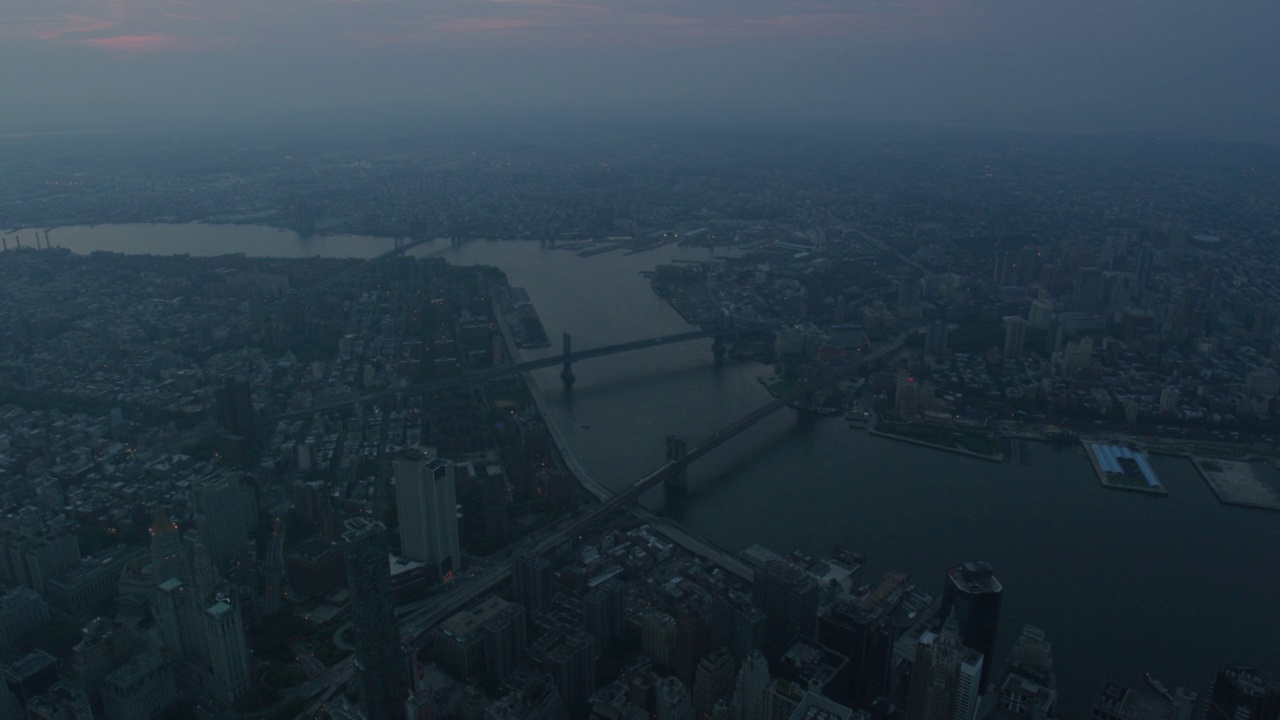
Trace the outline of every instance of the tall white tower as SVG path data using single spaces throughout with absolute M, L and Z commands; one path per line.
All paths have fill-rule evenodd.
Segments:
M 434 448 L 410 448 L 400 452 L 396 458 L 396 497 L 400 530 L 402 554 L 407 558 L 425 563 L 435 568 L 441 578 L 461 566 L 457 513 L 455 469 L 452 463 L 437 456 Z

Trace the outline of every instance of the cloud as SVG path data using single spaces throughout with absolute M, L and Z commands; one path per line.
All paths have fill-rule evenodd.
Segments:
M 142 53 L 151 53 L 190 49 L 207 43 L 196 42 L 191 39 L 178 35 L 156 34 L 143 34 L 141 35 L 121 35 L 109 37 L 85 38 L 74 40 L 75 44 L 119 52 Z

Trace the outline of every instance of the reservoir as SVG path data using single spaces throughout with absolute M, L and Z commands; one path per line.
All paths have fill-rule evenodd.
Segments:
M 1205 691 L 1217 664 L 1251 662 L 1280 677 L 1280 514 L 1220 504 L 1186 459 L 1152 456 L 1149 462 L 1169 494 L 1162 496 L 1103 489 L 1081 447 L 1029 444 L 1026 463 L 997 464 L 870 436 L 836 418 L 799 422 L 791 410 L 779 411 L 691 467 L 692 496 L 682 497 L 655 490 L 644 503 L 733 552 L 757 542 L 776 550 L 822 554 L 838 543 L 867 556 L 860 582 L 872 582 L 889 569 L 906 571 L 921 588 L 940 594 L 946 567 L 969 560 L 989 560 L 1005 589 L 996 659 L 1002 662 L 1024 622 L 1043 627 L 1054 647 L 1064 717 L 1084 717 L 1102 682 L 1109 679 L 1138 687 L 1146 671 L 1170 685 Z M 770 399 L 756 378 L 772 369 L 748 362 L 714 367 L 709 340 L 588 360 L 575 366 L 576 385 L 566 393 L 554 368 L 537 372 L 538 385 L 580 459 L 603 482 L 615 488 L 629 484 L 664 462 L 664 436 L 681 433 L 692 442 Z M 456 247 L 440 240 L 415 249 L 414 254 L 438 253 L 452 263 L 493 265 L 505 271 L 512 285 L 525 286 L 553 342 L 553 348 L 524 352 L 526 359 L 556 352 L 560 332 L 571 332 L 575 349 L 684 331 L 689 328 L 639 273 L 673 260 L 710 261 L 722 251 L 668 247 L 632 255 L 615 252 L 585 258 L 535 242 L 474 241 Z M 51 243 L 81 253 L 104 249 L 115 252 L 370 257 L 392 247 L 387 238 L 300 237 L 291 232 L 252 226 L 124 225 L 56 228 L 49 233 Z M 32 244 L 35 231 L 20 231 L 24 246 Z

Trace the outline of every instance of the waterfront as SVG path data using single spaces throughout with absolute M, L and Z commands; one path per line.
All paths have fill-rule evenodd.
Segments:
M 1280 674 L 1280 654 L 1270 629 L 1280 600 L 1280 575 L 1274 571 L 1274 549 L 1280 539 L 1280 515 L 1220 505 L 1187 459 L 1154 456 L 1151 463 L 1169 491 L 1168 498 L 1111 492 L 1099 486 L 1081 449 L 1029 444 L 1030 465 L 990 463 L 869 436 L 836 419 L 799 423 L 785 410 L 754 427 L 693 468 L 694 496 L 668 499 L 658 490 L 645 503 L 734 552 L 756 541 L 780 551 L 824 552 L 837 542 L 867 555 L 863 583 L 890 569 L 905 569 L 921 587 L 940 592 L 944 567 L 968 559 L 989 559 L 1006 588 L 999 648 L 1002 657 L 1024 621 L 1042 626 L 1054 644 L 1067 717 L 1078 717 L 1105 678 L 1137 685 L 1146 670 L 1170 684 L 1202 690 L 1219 662 L 1251 662 Z M 563 392 L 555 367 L 535 374 L 547 408 L 557 414 L 568 442 L 595 476 L 613 488 L 628 484 L 663 462 L 663 437 L 671 431 L 696 439 L 770 399 L 755 377 L 768 370 L 750 362 L 713 367 L 710 342 L 697 342 L 593 360 L 574 367 L 578 380 L 571 393 Z M 577 349 L 684 330 L 688 328 L 638 273 L 658 263 L 710 257 L 709 251 L 668 247 L 648 253 L 582 258 L 533 243 L 474 242 L 454 249 L 439 241 L 417 252 L 440 252 L 452 262 L 496 265 L 528 291 L 553 342 L 563 330 L 572 332 Z M 372 256 L 391 245 L 387 239 L 300 238 L 288 232 L 242 226 L 103 226 L 52 230 L 52 243 L 83 253 L 94 249 L 157 253 Z M 525 351 L 530 359 L 555 350 Z

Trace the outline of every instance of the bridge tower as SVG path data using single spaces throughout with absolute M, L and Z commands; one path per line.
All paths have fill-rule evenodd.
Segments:
M 718 332 L 714 336 L 712 348 L 717 366 L 722 364 L 727 351 L 727 347 L 722 335 L 718 333 L 726 332 L 731 330 L 733 325 L 733 319 L 731 314 L 723 308 L 717 316 L 715 324 L 715 331 Z
M 566 331 L 563 335 L 563 368 L 560 376 L 565 385 L 571 386 L 575 382 L 576 378 L 573 372 L 572 367 L 571 335 Z
M 688 493 L 687 468 L 687 441 L 682 437 L 674 435 L 668 435 L 666 439 L 666 455 L 667 461 L 671 466 L 665 479 L 664 483 L 667 487 Z

